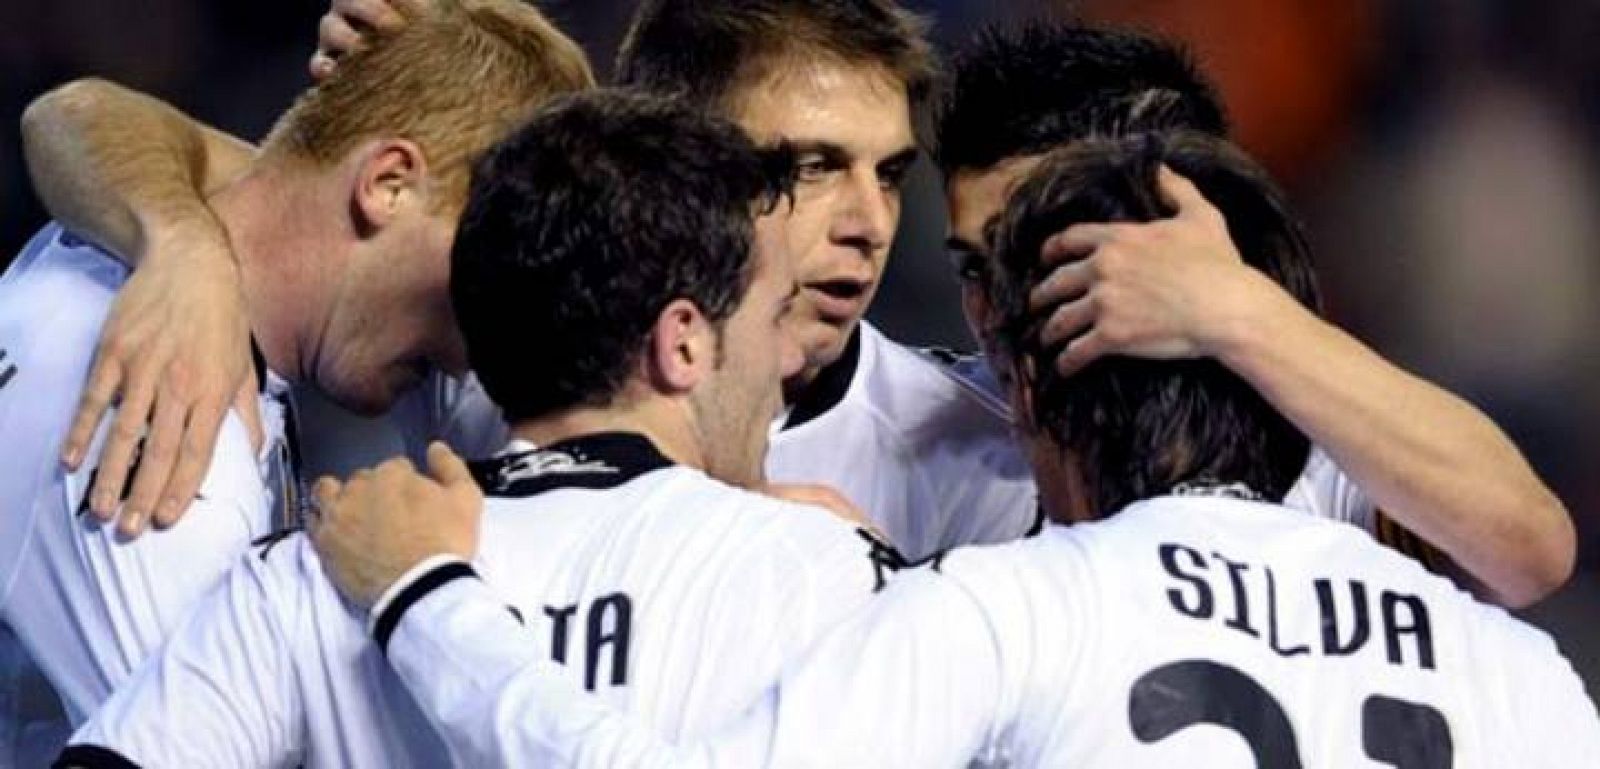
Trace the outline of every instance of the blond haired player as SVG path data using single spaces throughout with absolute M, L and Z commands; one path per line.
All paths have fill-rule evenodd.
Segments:
M 243 174 L 209 196 L 219 225 L 238 251 L 246 319 L 256 352 L 255 377 L 266 430 L 254 436 L 237 414 L 198 413 L 188 423 L 221 432 L 189 521 L 157 536 L 130 542 L 86 516 L 98 465 L 90 460 L 73 472 L 62 468 L 51 445 L 63 440 L 80 397 L 106 314 L 130 277 L 117 256 L 54 224 L 39 233 L 0 281 L 0 347 L 15 370 L 0 390 L 0 428 L 9 456 L 0 471 L 0 616 L 49 678 L 74 723 L 87 718 L 254 540 L 292 518 L 295 481 L 290 454 L 293 426 L 284 395 L 291 382 L 312 385 L 353 408 L 379 411 L 416 383 L 426 367 L 462 368 L 464 362 L 447 295 L 448 254 L 472 159 L 532 110 L 555 94 L 589 86 L 591 77 L 579 50 L 532 9 L 517 4 L 466 2 L 407 27 L 352 59 L 361 63 L 303 95 L 284 116 Z M 129 406 L 101 420 L 96 439 L 133 437 L 148 415 Z M 143 449 L 149 455 L 180 450 L 154 435 Z

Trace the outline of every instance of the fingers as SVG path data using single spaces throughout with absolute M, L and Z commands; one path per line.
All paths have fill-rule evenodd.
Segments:
M 1063 377 L 1070 377 L 1109 352 L 1110 346 L 1101 334 L 1092 330 L 1067 344 L 1056 360 L 1056 370 Z
M 265 439 L 265 431 L 261 415 L 258 386 L 253 377 L 247 377 L 246 381 L 237 391 L 234 397 L 233 411 L 244 423 L 253 451 L 260 453 Z
M 333 58 L 319 49 L 313 53 L 308 65 L 308 71 L 314 81 L 319 82 L 332 75 L 336 67 L 336 63 Z
M 139 462 L 126 498 L 123 502 L 122 518 L 125 523 L 123 534 L 130 536 L 137 536 L 155 508 L 161 493 L 167 485 L 181 446 L 187 419 L 188 405 L 170 395 L 163 395 L 157 401 L 149 431 L 144 441 Z
M 1081 259 L 1090 255 L 1100 246 L 1117 238 L 1128 225 L 1116 224 L 1087 223 L 1074 225 L 1048 239 L 1041 248 L 1041 258 L 1044 264 L 1051 265 Z
M 1051 274 L 1037 284 L 1030 293 L 1029 300 L 1030 310 L 1041 311 L 1061 303 L 1074 301 L 1084 296 L 1090 289 L 1095 279 L 1094 266 L 1090 260 L 1079 260 L 1056 267 Z
M 364 47 L 363 35 L 350 23 L 348 18 L 338 13 L 331 12 L 320 18 L 318 30 L 318 53 L 324 55 L 335 62 L 351 52 L 357 51 Z
M 90 374 L 86 388 L 82 394 L 63 448 L 63 461 L 69 469 L 75 471 L 80 468 L 98 426 L 109 408 L 122 381 L 122 367 L 103 348 L 95 362 Z
M 1164 200 L 1176 210 L 1178 218 L 1204 217 L 1209 220 L 1220 221 L 1222 218 L 1220 213 L 1204 196 L 1193 182 L 1174 171 L 1166 165 L 1162 165 L 1158 172 L 1158 189 Z
M 1083 335 L 1095 322 L 1099 305 L 1093 296 L 1085 296 L 1077 300 L 1065 303 L 1054 309 L 1040 331 L 1040 342 L 1047 347 L 1069 341 Z
M 422 9 L 423 3 L 418 0 L 334 0 L 331 5 L 331 11 L 348 19 L 353 26 L 362 30 L 368 29 L 386 32 L 395 30 L 405 25 L 407 15 L 413 15 Z
M 177 455 L 176 464 L 162 493 L 154 513 L 154 522 L 157 527 L 165 528 L 174 524 L 180 519 L 198 493 L 210 464 L 218 434 L 226 411 L 222 405 L 198 405 L 190 412 L 181 447 Z
M 154 397 L 154 384 L 150 377 L 136 377 L 126 388 L 122 402 L 117 409 L 96 470 L 94 487 L 91 493 L 91 510 L 103 520 L 109 520 L 120 502 L 130 467 L 139 449 L 152 408 Z M 128 521 L 124 519 L 124 531 L 136 530 L 142 525 L 141 521 Z
M 467 464 L 444 443 L 435 441 L 428 446 L 427 458 L 431 477 L 453 495 L 457 495 L 464 500 L 470 500 L 475 508 L 481 496 L 481 491 Z

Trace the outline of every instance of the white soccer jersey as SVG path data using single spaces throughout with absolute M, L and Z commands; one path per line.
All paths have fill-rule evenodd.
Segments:
M 1040 536 L 1007 545 L 958 550 L 929 567 L 902 574 L 867 610 L 828 634 L 749 715 L 707 740 L 670 745 L 572 686 L 507 636 L 482 583 L 468 578 L 446 583 L 415 604 L 390 643 L 397 673 L 455 746 L 487 765 L 554 766 L 1079 767 L 1451 767 L 1473 769 L 1600 766 L 1600 718 L 1574 672 L 1547 635 L 1472 597 L 1356 529 L 1266 504 L 1208 497 L 1166 497 L 1140 503 L 1102 523 L 1047 528 Z M 451 649 L 450 677 L 437 674 L 432 655 Z
M 864 535 L 825 512 L 734 489 L 689 468 L 672 466 L 640 436 L 607 433 L 534 451 L 526 445 L 476 469 L 489 487 L 477 567 L 494 586 L 499 613 L 510 621 L 515 640 L 558 662 L 571 681 L 642 717 L 656 735 L 675 739 L 723 723 L 749 707 L 770 681 L 820 633 L 863 605 L 880 582 L 878 549 Z M 381 646 L 421 590 L 385 597 L 370 627 L 338 597 L 305 539 L 296 536 L 250 556 L 147 666 L 74 739 L 73 760 L 90 760 L 96 746 L 144 766 L 280 766 L 301 763 L 307 767 L 483 765 L 459 756 L 452 761 L 382 657 Z M 457 661 L 447 648 L 429 652 L 445 675 Z
M 825 369 L 803 398 L 772 426 L 766 470 L 772 481 L 828 484 L 862 508 L 905 557 L 916 562 L 953 547 L 1013 541 L 1042 526 L 1032 474 L 1013 436 L 1007 399 L 982 358 L 916 351 L 893 342 L 864 320 L 842 359 Z M 397 406 L 393 421 L 415 459 L 424 456 L 427 440 L 444 440 L 464 456 L 481 457 L 504 445 L 508 434 L 500 413 L 472 374 L 459 379 L 437 373 Z M 1285 500 L 1292 507 L 1377 531 L 1379 522 L 1370 502 L 1321 450 L 1314 450 L 1306 472 Z
M 772 432 L 766 468 L 771 481 L 830 484 L 863 509 L 902 553 L 915 562 L 955 546 L 1001 542 L 1022 537 L 1041 523 L 1031 471 L 1016 442 L 1003 403 L 960 376 L 959 372 L 889 340 L 868 323 L 862 321 L 843 358 L 824 371 Z
M 0 280 L 0 443 L 6 447 L 0 468 L 0 604 L 0 616 L 55 687 L 70 718 L 80 723 L 164 638 L 186 609 L 222 576 L 253 539 L 269 532 L 273 517 L 272 500 L 263 479 L 281 435 L 281 415 L 275 403 L 262 405 L 269 432 L 267 447 L 258 457 L 241 422 L 231 415 L 224 424 L 208 474 L 193 505 L 179 525 L 127 542 L 86 514 L 85 498 L 111 417 L 103 423 L 82 470 L 67 474 L 57 458 L 92 360 L 103 320 L 127 272 L 114 258 L 51 225 L 38 234 Z

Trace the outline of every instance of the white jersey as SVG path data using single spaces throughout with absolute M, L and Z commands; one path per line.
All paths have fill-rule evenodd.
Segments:
M 0 470 L 0 616 L 55 688 L 70 719 L 80 723 L 165 637 L 192 603 L 220 579 L 252 540 L 269 532 L 275 512 L 265 478 L 281 438 L 281 412 L 264 398 L 263 415 L 269 429 L 267 447 L 258 456 L 241 421 L 230 415 L 224 423 L 209 471 L 190 510 L 177 526 L 127 542 L 86 513 L 85 499 L 111 416 L 102 424 L 81 471 L 66 473 L 58 458 L 94 354 L 104 318 L 127 270 L 109 255 L 51 225 L 38 234 L 0 280 L 0 444 L 6 447 Z
M 498 614 L 512 623 L 514 640 L 557 662 L 572 683 L 640 716 L 663 738 L 680 738 L 730 719 L 751 706 L 772 679 L 820 633 L 863 606 L 881 581 L 875 547 L 866 536 L 825 512 L 734 489 L 691 469 L 669 465 L 642 436 L 606 433 L 534 451 L 526 445 L 476 469 L 489 488 L 476 567 L 495 588 Z M 381 655 L 391 631 L 424 591 L 412 588 L 384 597 L 369 618 L 352 612 L 324 577 L 315 552 L 300 535 L 250 555 L 157 657 L 74 738 L 76 758 L 94 745 L 145 766 L 482 766 L 464 756 L 449 756 Z M 445 647 L 428 652 L 441 676 L 450 676 L 460 659 Z
M 771 481 L 830 484 L 863 509 L 906 558 L 917 562 L 954 547 L 1013 541 L 1043 525 L 1031 472 L 1013 434 L 1008 403 L 983 358 L 912 350 L 894 342 L 864 321 L 841 360 L 825 369 L 803 398 L 773 425 L 766 468 Z M 423 456 L 427 440 L 444 440 L 464 456 L 485 456 L 505 443 L 507 432 L 500 413 L 472 374 L 458 380 L 438 373 L 397 407 L 394 421 L 415 458 Z M 1386 542 L 1417 556 L 1423 551 L 1377 515 L 1367 497 L 1318 448 L 1285 501 L 1289 506 L 1384 534 Z
M 863 509 L 906 557 L 916 562 L 955 546 L 1009 541 L 1023 536 L 1042 523 L 1031 471 L 1017 445 L 1003 402 L 957 375 L 956 371 L 890 340 L 863 321 L 841 360 L 824 370 L 806 393 L 773 428 L 766 470 L 771 481 L 830 484 Z
M 563 680 L 506 636 L 480 584 L 462 579 L 422 601 L 396 634 L 390 661 L 451 742 L 479 751 L 486 765 L 566 766 L 1065 767 L 1450 767 L 1475 769 L 1600 766 L 1600 715 L 1549 636 L 1475 599 L 1355 529 L 1266 504 L 1209 497 L 1165 497 L 1139 503 L 1104 522 L 1046 529 L 1040 536 L 1007 545 L 955 551 L 929 567 L 901 574 L 868 610 L 826 635 L 753 712 L 709 739 L 668 744 Z M 469 660 L 448 684 L 429 672 L 431 652 L 444 647 Z

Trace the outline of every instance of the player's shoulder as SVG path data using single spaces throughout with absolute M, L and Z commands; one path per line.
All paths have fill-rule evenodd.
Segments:
M 126 278 L 126 269 L 109 254 L 52 224 L 37 234 L 0 279 L 0 348 L 5 348 L 7 359 L 0 368 L 14 366 L 48 389 L 53 389 L 56 381 L 75 381 L 82 378 L 112 300 Z
M 861 325 L 864 377 L 862 395 L 889 417 L 956 419 L 1003 430 L 1009 419 L 1009 412 L 981 357 L 963 354 L 940 348 L 913 348 L 894 341 L 864 321 Z

